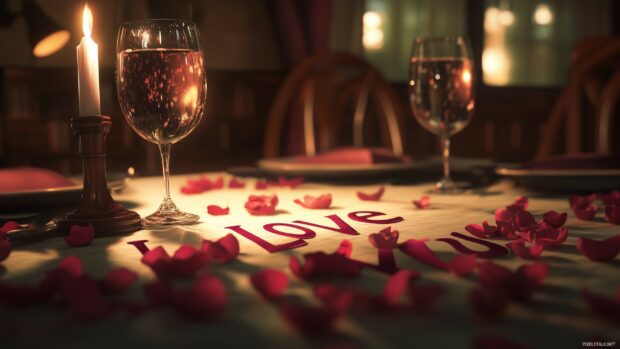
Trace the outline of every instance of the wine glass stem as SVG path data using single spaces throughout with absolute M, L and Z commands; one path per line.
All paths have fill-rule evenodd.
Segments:
M 444 181 L 450 181 L 450 159 L 449 161 L 450 153 L 450 139 L 448 134 L 444 133 L 441 137 L 442 146 L 443 168 Z
M 165 195 L 164 202 L 170 201 L 169 177 L 169 166 L 170 158 L 171 144 L 167 143 L 168 144 L 159 144 L 159 148 L 162 162 L 162 168 L 165 187 Z

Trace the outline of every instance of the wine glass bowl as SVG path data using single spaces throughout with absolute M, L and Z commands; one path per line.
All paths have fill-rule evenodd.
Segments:
M 165 190 L 164 200 L 156 212 L 144 218 L 143 222 L 144 226 L 152 226 L 195 223 L 200 218 L 196 215 L 182 212 L 176 206 L 170 197 L 169 184 L 169 166 L 171 145 L 181 140 L 191 133 L 202 118 L 206 107 L 207 86 L 203 52 L 200 47 L 198 31 L 194 23 L 183 20 L 138 20 L 124 23 L 120 28 L 117 41 L 116 74 L 117 92 L 121 109 L 128 123 L 137 134 L 146 140 L 158 145 L 161 153 Z
M 441 37 L 437 38 L 418 38 L 414 41 L 410 63 L 409 95 L 412 112 L 418 122 L 427 130 L 440 136 L 442 141 L 444 176 L 442 180 L 436 184 L 436 189 L 440 192 L 459 192 L 458 188 L 450 177 L 449 159 L 450 149 L 450 137 L 459 132 L 468 125 L 472 118 L 475 105 L 474 97 L 473 64 L 471 53 L 467 40 L 462 37 Z

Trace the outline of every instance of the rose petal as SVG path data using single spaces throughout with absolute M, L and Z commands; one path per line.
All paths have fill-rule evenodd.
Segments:
M 111 305 L 107 303 L 101 294 L 98 286 L 96 282 L 90 278 L 85 276 L 65 279 L 59 286 L 61 300 L 66 304 L 74 316 L 81 320 L 97 320 L 108 316 L 112 313 L 112 309 Z
M 578 238 L 576 244 L 578 250 L 585 256 L 592 261 L 607 262 L 611 261 L 617 257 L 620 252 L 620 235 L 616 235 L 606 240 L 599 241 L 587 238 Z
M 162 246 L 159 246 L 147 252 L 142 256 L 141 261 L 145 265 L 149 266 L 154 273 L 159 276 L 168 276 L 171 272 L 171 262 L 172 258 L 168 254 Z
M 528 207 L 528 198 L 524 196 L 518 196 L 512 204 L 507 207 L 508 210 L 526 210 Z
M 227 235 L 214 242 L 206 240 L 203 241 L 201 249 L 210 259 L 222 263 L 229 262 L 237 258 L 240 252 L 239 242 L 235 236 L 231 234 L 227 234 Z
M 588 206 L 578 206 L 574 208 L 574 212 L 576 217 L 579 219 L 587 221 L 593 220 L 596 215 L 598 209 L 596 205 L 590 205 Z
M 107 273 L 101 283 L 102 288 L 107 291 L 115 293 L 124 291 L 130 287 L 137 278 L 137 274 L 129 269 L 121 267 L 112 270 Z
M 532 214 L 527 211 L 518 211 L 513 218 L 513 227 L 518 231 L 524 231 L 531 227 L 536 225 L 536 221 Z
M 222 281 L 217 277 L 210 275 L 203 275 L 197 279 L 189 289 L 175 293 L 173 297 L 174 306 L 177 312 L 184 317 L 191 320 L 212 320 L 220 316 L 226 308 L 227 300 L 227 294 L 226 289 Z
M 465 276 L 471 274 L 475 269 L 477 265 L 477 259 L 476 255 L 472 254 L 468 255 L 460 254 L 452 258 L 448 264 L 450 271 L 459 276 Z
M 337 253 L 343 255 L 348 258 L 351 256 L 353 247 L 352 243 L 348 240 L 344 239 L 346 240 L 342 240 L 336 252 Z
M 425 312 L 430 312 L 434 307 L 436 303 L 443 294 L 445 290 L 442 286 L 436 285 L 412 285 L 410 288 L 410 297 L 414 308 L 420 311 Z
M 13 221 L 9 221 L 5 223 L 4 223 L 2 227 L 0 227 L 0 239 L 2 239 L 6 238 L 6 234 L 10 231 L 16 229 L 20 226 L 19 223 Z
M 605 209 L 605 217 L 606 221 L 612 224 L 619 225 L 620 225 L 620 204 L 618 205 L 614 204 L 614 205 L 607 206 Z
M 68 235 L 63 238 L 67 246 L 76 247 L 86 246 L 90 244 L 94 238 L 95 232 L 94 227 L 90 224 L 87 226 L 72 225 L 70 228 L 70 231 Z
M 255 189 L 258 190 L 263 190 L 268 188 L 268 184 L 267 182 L 263 180 L 260 180 L 255 183 Z
M 522 240 L 516 240 L 506 244 L 506 246 L 510 248 L 513 252 L 513 253 L 521 258 L 532 259 L 536 258 L 540 256 L 544 249 L 543 245 L 536 244 L 529 247 L 525 247 L 525 242 Z
M 175 252 L 172 257 L 170 263 L 171 271 L 174 276 L 185 277 L 189 277 L 194 275 L 206 265 L 207 265 L 210 259 L 208 255 L 201 250 L 199 250 L 190 245 L 181 245 Z
M 506 298 L 484 290 L 479 288 L 472 288 L 469 293 L 469 297 L 470 303 L 474 311 L 480 318 L 491 321 L 499 319 L 504 314 L 508 304 Z
M 355 292 L 349 289 L 342 287 L 337 287 L 333 285 L 325 284 L 314 287 L 314 293 L 315 297 L 320 300 L 325 307 L 330 311 L 339 314 L 345 313 L 350 307 L 355 297 Z
M 499 231 L 498 227 L 494 226 L 490 226 L 486 220 L 481 225 L 475 224 L 470 224 L 465 227 L 465 230 L 477 237 L 482 238 L 496 237 L 499 235 Z
M 185 194 L 198 194 L 210 190 L 223 188 L 224 184 L 224 180 L 222 176 L 218 176 L 214 181 L 205 176 L 203 176 L 196 179 L 188 179 L 186 185 L 181 188 L 181 192 Z
M 308 253 L 303 255 L 305 263 L 302 267 L 296 256 L 291 256 L 289 264 L 289 267 L 296 276 L 303 279 L 309 279 L 317 277 L 355 277 L 359 276 L 361 269 L 364 265 L 361 263 L 348 258 L 347 253 L 339 253 L 343 249 L 341 244 L 339 252 L 328 254 L 321 252 Z
M 244 206 L 248 212 L 252 215 L 272 215 L 275 213 L 276 207 L 278 203 L 278 199 L 277 195 L 267 196 L 269 195 L 259 195 L 261 196 L 254 195 L 250 195 L 247 201 Z
M 208 214 L 216 216 L 221 215 L 228 215 L 230 210 L 229 207 L 223 208 L 217 205 L 208 205 L 207 208 L 207 212 Z
M 332 202 L 332 195 L 328 193 L 329 194 L 325 194 L 315 197 L 309 195 L 305 195 L 303 201 L 299 199 L 295 199 L 294 202 L 306 208 L 313 209 L 325 209 L 329 208 Z
M 368 236 L 370 244 L 374 247 L 378 249 L 393 249 L 398 247 L 399 230 L 394 230 L 389 226 L 376 233 L 373 233 Z
M 543 214 L 543 221 L 547 224 L 555 228 L 558 228 L 562 226 L 566 223 L 567 218 L 567 214 L 565 213 L 559 213 L 555 211 L 551 210 Z
M 400 270 L 393 275 L 389 277 L 383 289 L 382 297 L 385 303 L 391 306 L 395 306 L 399 304 L 402 296 L 409 287 L 409 283 L 411 279 L 417 278 L 420 276 L 417 272 L 409 270 Z
M 379 201 L 384 193 L 386 187 L 382 186 L 376 191 L 376 192 L 368 194 L 360 191 L 357 192 L 357 195 L 360 200 L 369 201 Z
M 289 188 L 294 189 L 298 186 L 304 183 L 305 179 L 302 177 L 296 177 L 288 179 L 282 176 L 278 176 L 278 185 L 284 187 L 291 187 Z
M 547 275 L 549 267 L 546 263 L 540 262 L 522 266 L 514 273 L 503 267 L 491 262 L 478 263 L 479 277 L 479 281 L 488 291 L 493 292 L 496 296 L 508 297 L 521 302 L 528 300 L 535 289 L 541 285 Z
M 332 331 L 336 321 L 339 317 L 337 313 L 328 309 L 305 305 L 287 303 L 280 309 L 282 317 L 285 319 L 298 331 L 306 335 L 313 336 L 326 334 Z
M 231 188 L 244 188 L 245 186 L 245 182 L 241 181 L 236 178 L 232 178 L 229 182 L 228 187 Z
M 417 209 L 424 209 L 430 206 L 430 196 L 426 195 L 424 196 L 423 196 L 418 200 L 413 200 L 413 204 L 415 205 Z
M 82 275 L 83 271 L 83 266 L 82 262 L 79 257 L 75 256 L 69 256 L 64 258 L 52 272 L 56 272 L 72 277 L 78 277 Z
M 254 274 L 250 278 L 251 282 L 254 287 L 261 295 L 267 299 L 271 299 L 279 297 L 284 293 L 288 286 L 288 278 L 285 273 L 278 270 L 266 268 Z
M 561 245 L 566 241 L 568 234 L 568 230 L 566 227 L 554 228 L 550 226 L 545 226 L 544 224 L 534 231 L 533 242 L 538 245 L 540 245 L 545 249 Z
M 602 296 L 592 293 L 589 290 L 585 289 L 582 292 L 582 296 L 590 308 L 593 313 L 597 316 L 610 321 L 616 322 L 620 322 L 620 299 L 615 299 Z
M 570 207 L 574 210 L 577 208 L 584 208 L 592 205 L 598 194 L 594 193 L 589 195 L 583 196 L 575 195 L 571 195 L 569 199 Z
M 599 196 L 600 199 L 604 204 L 605 205 L 609 206 L 614 205 L 620 205 L 620 192 L 619 190 L 615 190 L 613 191 L 605 194 L 601 193 Z

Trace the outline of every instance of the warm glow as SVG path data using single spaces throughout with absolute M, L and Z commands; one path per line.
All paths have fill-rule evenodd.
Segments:
M 382 17 L 379 13 L 372 11 L 366 11 L 363 16 L 363 34 L 362 41 L 363 47 L 367 50 L 377 50 L 383 48 L 384 38 L 384 34 L 382 28 L 383 21 Z
M 87 4 L 86 4 L 83 11 L 83 30 L 84 36 L 91 36 L 93 24 L 93 16 L 91 11 Z
M 464 83 L 469 84 L 471 83 L 471 73 L 469 69 L 464 69 L 463 73 L 462 74 L 462 79 Z
M 500 24 L 504 26 L 510 26 L 514 24 L 515 18 L 514 13 L 509 10 L 502 10 L 499 14 L 498 18 L 497 18 Z
M 369 11 L 363 14 L 363 25 L 366 27 L 372 27 L 376 28 L 381 26 L 382 24 L 382 20 L 381 16 L 377 13 L 372 11 Z
M 510 61 L 507 51 L 503 48 L 497 47 L 488 47 L 484 49 L 482 57 L 482 64 L 485 82 L 496 85 L 503 85 L 507 83 L 509 79 Z
M 193 108 L 196 108 L 198 99 L 198 91 L 196 86 L 191 86 L 186 92 L 184 95 L 183 99 L 183 103 L 185 106 L 189 106 Z
M 539 25 L 548 25 L 552 23 L 553 19 L 553 13 L 551 9 L 548 5 L 544 4 L 539 4 L 536 8 L 536 9 L 534 13 L 534 22 Z
M 69 41 L 70 37 L 69 31 L 65 30 L 61 30 L 53 33 L 47 36 L 41 40 L 34 46 L 33 51 L 34 56 L 39 57 L 45 57 L 55 53 L 59 50 Z

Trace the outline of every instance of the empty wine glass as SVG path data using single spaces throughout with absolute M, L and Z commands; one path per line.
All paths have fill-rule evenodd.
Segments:
M 443 164 L 443 177 L 435 186 L 437 191 L 443 193 L 451 193 L 458 192 L 460 188 L 450 179 L 450 137 L 459 132 L 470 122 L 474 109 L 473 72 L 473 62 L 470 46 L 467 40 L 462 37 L 440 37 L 436 38 L 418 38 L 414 40 L 410 62 L 410 70 L 409 93 L 412 112 L 419 123 L 427 130 L 441 137 Z
M 195 23 L 184 20 L 140 20 L 123 23 L 119 31 L 117 41 L 116 74 L 117 89 L 120 105 L 126 120 L 136 133 L 146 140 L 158 145 L 161 154 L 165 191 L 165 196 L 157 211 L 143 219 L 143 225 L 148 226 L 187 224 L 198 221 L 199 215 L 181 212 L 170 198 L 169 177 L 170 149 L 172 145 L 186 137 L 197 125 L 201 119 L 205 110 L 207 87 L 203 53 L 200 48 L 198 31 Z

